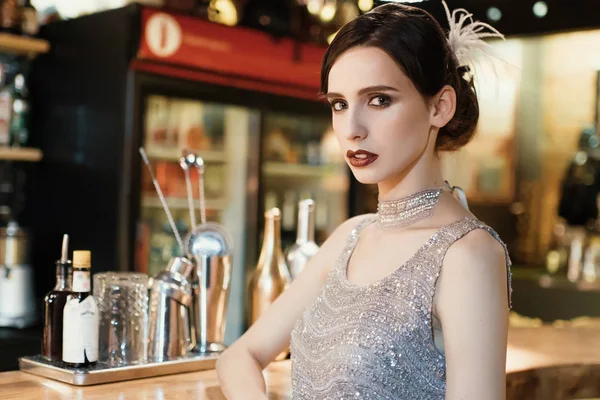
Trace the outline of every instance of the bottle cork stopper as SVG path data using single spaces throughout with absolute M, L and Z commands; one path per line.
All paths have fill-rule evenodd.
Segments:
M 281 212 L 279 208 L 275 207 L 270 209 L 265 212 L 265 218 L 268 219 L 279 220 L 281 216 Z
M 73 252 L 73 268 L 91 268 L 91 252 L 87 250 L 78 250 Z

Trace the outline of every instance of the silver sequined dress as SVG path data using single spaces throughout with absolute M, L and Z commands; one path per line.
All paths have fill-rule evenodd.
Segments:
M 436 400 L 445 398 L 445 381 L 446 371 L 445 356 L 434 344 L 431 317 L 432 304 L 436 281 L 446 252 L 453 243 L 474 229 L 485 229 L 506 248 L 494 230 L 477 219 L 470 217 L 463 218 L 440 229 L 419 249 L 413 257 L 389 276 L 369 286 L 361 287 L 352 284 L 346 278 L 346 267 L 363 228 L 375 220 L 375 216 L 367 216 L 350 234 L 345 248 L 315 302 L 307 308 L 293 330 L 291 338 L 292 382 L 293 400 L 362 399 L 375 399 Z M 506 254 L 510 301 L 510 260 Z

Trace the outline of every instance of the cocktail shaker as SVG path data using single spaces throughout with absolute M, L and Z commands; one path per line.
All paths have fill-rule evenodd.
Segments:
M 194 352 L 200 353 L 221 351 L 225 350 L 224 338 L 226 323 L 226 316 L 232 271 L 232 240 L 229 234 L 221 225 L 213 223 L 205 223 L 196 227 L 191 233 L 186 240 L 188 251 L 195 261 L 194 281 L 192 289 L 193 303 L 191 308 L 192 312 L 193 328 L 196 344 Z
M 170 261 L 166 270 L 158 274 L 152 281 L 150 297 L 149 328 L 149 337 L 148 356 L 151 361 L 165 361 L 183 356 L 195 346 L 195 340 L 191 333 L 190 310 L 192 299 L 191 284 L 190 279 L 194 264 L 184 257 L 174 257 Z

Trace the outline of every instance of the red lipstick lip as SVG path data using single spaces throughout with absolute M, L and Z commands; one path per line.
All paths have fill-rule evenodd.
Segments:
M 378 155 L 364 150 L 358 150 L 356 151 L 348 150 L 346 156 L 348 159 L 350 164 L 354 167 L 365 167 L 369 165 L 375 161 L 378 157 Z M 364 157 L 357 158 L 356 155 L 364 155 Z

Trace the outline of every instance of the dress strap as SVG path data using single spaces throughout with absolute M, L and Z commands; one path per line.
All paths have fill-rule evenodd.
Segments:
M 376 214 L 366 214 L 351 230 L 347 236 L 346 242 L 344 247 L 337 261 L 337 265 L 342 269 L 345 275 L 345 270 L 347 261 L 346 257 L 353 252 L 356 245 L 359 239 L 361 232 L 369 225 L 376 221 Z
M 508 307 L 512 309 L 512 289 L 511 278 L 512 280 L 511 267 L 512 263 L 510 259 L 507 247 L 495 230 L 490 227 L 478 219 L 469 217 L 458 221 L 443 228 L 439 231 L 436 246 L 439 251 L 435 252 L 439 257 L 436 264 L 434 287 L 439 276 L 445 255 L 450 246 L 470 232 L 476 229 L 484 229 L 497 241 L 501 244 L 504 250 L 506 263 Z
M 351 245 L 353 247 L 356 243 L 362 231 L 369 225 L 375 222 L 377 218 L 377 214 L 365 214 L 364 218 L 362 218 L 350 232 L 347 239 L 347 245 Z

